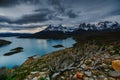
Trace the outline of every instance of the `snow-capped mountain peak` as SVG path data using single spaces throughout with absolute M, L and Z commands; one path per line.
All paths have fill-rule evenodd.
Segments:
M 120 30 L 120 24 L 118 22 L 104 21 L 105 22 L 100 22 L 96 24 L 87 24 L 83 23 L 79 25 L 79 29 L 88 30 L 98 30 L 111 29 L 118 29 L 119 28 Z
M 104 22 L 100 22 L 96 24 L 96 28 L 99 29 L 113 29 L 120 28 L 120 25 L 116 22 L 106 21 Z
M 106 21 L 102 22 L 99 22 L 95 24 L 90 24 L 82 23 L 78 26 L 80 27 L 65 27 L 62 25 L 56 26 L 50 25 L 43 31 L 61 31 L 65 33 L 69 32 L 73 32 L 80 29 L 83 30 L 87 30 L 85 31 L 90 30 L 99 30 L 112 29 L 120 29 L 120 24 L 117 22 Z
M 76 28 L 64 27 L 62 25 L 56 26 L 49 25 L 45 30 L 46 31 L 61 31 L 65 33 L 66 32 L 73 32 L 75 29 Z

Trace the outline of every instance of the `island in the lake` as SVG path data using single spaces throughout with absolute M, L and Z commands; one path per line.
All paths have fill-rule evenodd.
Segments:
M 0 47 L 3 46 L 7 45 L 11 43 L 10 41 L 2 40 L 1 38 L 0 43 Z
M 23 51 L 23 48 L 21 47 L 16 47 L 18 48 L 11 49 L 10 52 L 4 54 L 4 56 L 8 56 L 13 55 L 19 53 Z
M 52 46 L 55 48 L 61 48 L 65 46 L 59 44 L 57 45 Z

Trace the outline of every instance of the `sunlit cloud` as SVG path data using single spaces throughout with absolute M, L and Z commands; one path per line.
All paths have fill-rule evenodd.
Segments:
M 5 32 L 10 33 L 31 33 L 32 34 L 43 30 L 48 26 L 44 26 L 40 28 L 27 29 L 17 30 L 13 30 L 9 28 L 4 28 L 2 29 L 1 27 L 0 32 L 3 33 L 7 33 Z

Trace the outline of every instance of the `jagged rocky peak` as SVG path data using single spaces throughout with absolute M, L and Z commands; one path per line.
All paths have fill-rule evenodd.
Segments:
M 65 27 L 62 25 L 54 26 L 50 25 L 43 31 L 57 31 L 68 32 L 72 32 L 76 29 L 73 28 L 67 27 Z
M 107 21 L 103 21 L 105 22 L 99 22 L 96 24 L 90 24 L 82 23 L 79 25 L 79 29 L 88 30 L 98 30 L 111 29 L 118 29 L 119 28 L 120 30 L 120 24 L 117 22 Z
M 65 28 L 60 24 L 58 27 L 61 28 Z
M 109 29 L 107 28 L 111 29 L 115 29 L 120 27 L 119 23 L 117 22 L 107 21 L 103 21 L 105 22 L 100 22 L 97 24 L 96 25 L 97 27 L 101 27 L 101 29 Z
M 49 25 L 45 30 L 45 31 L 50 30 L 55 26 Z
M 90 30 L 96 29 L 96 28 L 95 24 L 90 24 L 82 23 L 79 25 L 79 29 Z
M 118 22 L 114 21 L 116 22 L 108 21 L 102 21 L 104 22 L 99 22 L 98 25 L 110 24 L 116 24 L 117 23 L 118 25 Z
M 65 27 L 62 25 L 55 26 L 51 25 L 50 25 L 43 31 L 56 31 L 69 32 L 73 32 L 73 31 L 81 29 L 82 30 L 99 30 L 112 29 L 120 29 L 120 24 L 118 22 L 106 21 L 102 21 L 104 22 L 99 22 L 95 24 L 86 23 L 82 23 L 78 26 L 80 27 L 74 28 L 76 27 Z
M 44 30 L 47 31 L 63 31 L 64 27 L 62 25 L 56 26 L 50 25 Z

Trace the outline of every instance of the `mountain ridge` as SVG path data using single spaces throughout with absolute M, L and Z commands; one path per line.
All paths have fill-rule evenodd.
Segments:
M 35 34 L 19 33 L 0 33 L 0 37 L 11 37 L 15 36 L 15 37 L 17 36 L 19 38 L 31 38 L 46 39 L 63 39 L 74 36 L 83 34 L 87 34 L 91 32 L 93 33 L 94 31 L 94 33 L 99 32 L 107 32 L 116 31 L 120 31 L 120 24 L 117 22 L 105 21 L 101 21 L 103 22 L 99 22 L 95 24 L 83 23 L 79 24 L 79 26 L 77 27 L 66 27 L 62 25 L 55 26 L 51 25 L 50 25 L 46 28 L 43 30 L 39 32 L 33 33 Z
M 77 28 L 75 27 L 70 28 L 72 27 L 65 27 L 61 25 L 57 26 L 50 25 L 45 29 L 43 31 L 37 32 L 37 33 L 26 36 L 22 35 L 24 36 L 19 36 L 19 38 L 31 38 L 46 39 L 64 39 L 68 37 L 76 36 L 77 35 L 86 34 L 92 32 L 96 32 L 94 33 L 99 32 L 106 32 L 117 31 L 115 30 L 120 31 L 120 24 L 118 22 L 114 22 L 107 21 L 103 22 L 100 22 L 96 24 L 91 24 L 81 23 Z

